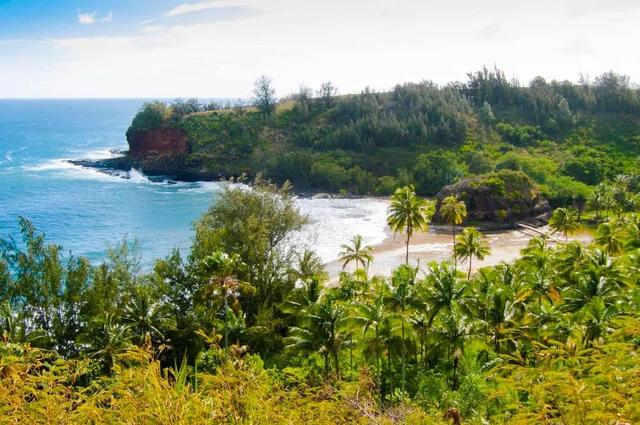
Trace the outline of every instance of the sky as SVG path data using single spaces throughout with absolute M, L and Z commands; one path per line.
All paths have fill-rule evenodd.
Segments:
M 637 43 L 640 38 L 640 0 L 219 0 L 57 0 L 0 0 L 0 98 L 155 98 L 200 97 L 230 98 L 249 97 L 256 78 L 263 74 L 272 78 L 278 94 L 284 96 L 297 90 L 301 83 L 316 89 L 323 81 L 332 81 L 341 93 L 359 92 L 367 87 L 377 90 L 388 90 L 398 83 L 431 80 L 439 84 L 466 80 L 466 74 L 485 65 L 498 67 L 524 83 L 541 74 L 544 78 L 575 81 L 583 74 L 592 78 L 610 69 L 630 76 L 632 81 L 640 82 L 640 59 Z

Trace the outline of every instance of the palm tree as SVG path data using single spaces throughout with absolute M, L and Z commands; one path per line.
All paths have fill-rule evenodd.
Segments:
M 105 374 L 111 375 L 115 359 L 118 355 L 127 351 L 131 346 L 129 334 L 129 326 L 121 324 L 110 314 L 106 314 L 105 316 L 97 320 L 93 323 L 89 332 L 84 337 L 88 344 L 88 352 L 92 357 L 101 358 Z
M 597 229 L 596 238 L 595 237 L 596 243 L 604 247 L 611 256 L 623 252 L 628 236 L 624 227 L 617 221 L 609 221 L 599 225 Z
M 404 393 L 405 390 L 406 378 L 405 372 L 406 368 L 405 326 L 406 311 L 410 305 L 414 303 L 412 287 L 417 273 L 417 268 L 412 268 L 406 265 L 403 265 L 394 271 L 392 278 L 391 293 L 384 299 L 401 323 L 401 340 L 402 344 L 401 349 L 402 374 L 401 389 Z
M 316 278 L 322 281 L 327 280 L 327 274 L 325 270 L 321 259 L 312 251 L 308 250 L 304 250 L 303 254 L 297 256 L 298 263 L 296 268 L 294 271 L 296 278 L 305 281 Z
M 611 319 L 615 314 L 615 307 L 606 303 L 601 297 L 595 297 L 583 309 L 582 314 L 585 318 L 584 329 L 584 336 L 583 341 L 587 347 L 591 347 L 594 341 L 598 341 L 613 330 L 609 324 Z
M 441 325 L 436 329 L 435 336 L 445 348 L 445 350 L 451 357 L 453 365 L 452 372 L 452 389 L 457 390 L 459 382 L 458 374 L 459 364 L 459 360 L 464 350 L 465 343 L 471 336 L 474 332 L 475 324 L 473 320 L 460 312 L 455 308 L 441 319 Z
M 443 199 L 443 200 L 440 206 L 439 212 L 444 222 L 451 225 L 452 229 L 454 268 L 457 268 L 457 258 L 455 254 L 456 241 L 455 236 L 455 226 L 461 224 L 466 217 L 467 213 L 466 206 L 464 202 L 460 200 L 455 196 L 451 195 Z
M 577 219 L 577 216 L 573 210 L 568 208 L 557 208 L 553 213 L 549 221 L 549 227 L 555 232 L 559 231 L 563 233 L 565 237 L 565 242 L 568 242 L 568 234 L 578 229 L 579 227 L 579 223 Z
M 306 311 L 306 315 L 302 319 L 302 326 L 298 327 L 292 327 L 288 336 L 285 341 L 286 343 L 285 349 L 290 349 L 308 351 L 321 353 L 324 357 L 325 369 L 325 373 L 328 374 L 330 369 L 329 357 L 333 359 L 337 379 L 340 379 L 339 352 L 344 339 L 342 331 L 347 318 L 345 309 L 329 298 L 321 301 Z
M 349 320 L 351 324 L 362 329 L 363 339 L 366 346 L 365 351 L 375 354 L 377 386 L 380 393 L 381 399 L 382 397 L 381 363 L 380 358 L 384 348 L 384 342 L 382 339 L 382 334 L 384 329 L 388 324 L 390 320 L 390 316 L 386 310 L 382 297 L 377 297 L 376 301 L 367 301 L 360 304 L 356 305 L 355 312 Z M 367 338 L 368 332 L 373 330 L 373 338 Z
M 455 304 L 459 304 L 463 308 L 466 303 L 464 298 L 465 296 L 466 286 L 459 280 L 457 274 L 448 262 L 437 263 L 431 261 L 427 271 L 428 275 L 425 281 L 420 283 L 421 288 L 426 284 L 427 288 L 422 297 L 425 305 L 430 307 L 428 328 L 442 311 L 451 311 Z
M 488 243 L 482 233 L 472 226 L 464 229 L 462 233 L 456 237 L 457 239 L 456 252 L 456 256 L 461 258 L 464 261 L 468 260 L 469 264 L 467 280 L 469 280 L 471 275 L 473 256 L 479 260 L 483 260 L 490 253 L 490 249 Z
M 354 262 L 357 270 L 359 264 L 361 264 L 364 269 L 368 269 L 369 264 L 373 261 L 373 248 L 368 245 L 363 246 L 363 240 L 362 236 L 358 234 L 353 237 L 351 246 L 345 244 L 341 245 L 342 252 L 340 254 L 340 259 L 343 263 L 343 271 L 349 263 Z
M 405 263 L 408 264 L 410 239 L 414 231 L 426 231 L 434 211 L 434 204 L 416 196 L 413 185 L 398 188 L 394 193 L 391 199 L 391 203 L 388 210 L 387 222 L 391 229 L 396 233 L 400 233 L 405 232 L 407 236 L 406 241 L 406 248 Z
M 123 322 L 130 325 L 132 333 L 138 344 L 143 344 L 148 337 L 152 342 L 164 339 L 163 330 L 171 326 L 170 317 L 170 311 L 167 305 L 154 298 L 150 288 L 147 286 L 136 286 L 133 290 L 130 298 L 124 309 L 123 318 Z

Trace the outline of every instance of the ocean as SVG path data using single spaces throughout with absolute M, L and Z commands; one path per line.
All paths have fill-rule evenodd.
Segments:
M 212 182 L 179 183 L 153 182 L 136 170 L 120 176 L 107 175 L 98 171 L 69 164 L 68 159 L 94 159 L 112 156 L 112 150 L 127 149 L 125 132 L 143 99 L 111 100 L 0 100 L 0 235 L 18 237 L 18 217 L 22 216 L 32 221 L 39 231 L 44 232 L 48 241 L 61 245 L 67 253 L 85 256 L 95 263 L 104 259 L 107 249 L 126 237 L 130 240 L 137 239 L 141 247 L 143 267 L 149 268 L 155 259 L 167 256 L 175 247 L 187 255 L 192 240 L 193 222 L 214 203 L 222 183 Z M 381 243 L 385 238 L 386 203 L 380 199 L 366 198 L 362 199 L 297 199 L 300 210 L 309 217 L 310 223 L 295 240 L 318 253 L 325 262 L 337 259 L 341 245 L 349 241 L 354 234 L 362 234 L 367 244 Z

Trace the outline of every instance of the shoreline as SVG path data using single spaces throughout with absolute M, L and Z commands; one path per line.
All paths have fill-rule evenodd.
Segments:
M 409 263 L 413 266 L 419 266 L 422 273 L 429 262 L 451 260 L 453 245 L 451 230 L 445 231 L 444 226 L 434 226 L 426 232 L 414 234 L 410 240 L 409 249 Z M 483 260 L 474 259 L 472 263 L 472 273 L 484 267 L 497 265 L 501 262 L 511 263 L 520 257 L 520 252 L 534 236 L 525 233 L 520 230 L 510 229 L 512 230 L 498 230 L 483 232 L 488 241 L 491 251 L 489 255 Z M 386 229 L 387 238 L 381 243 L 372 246 L 374 259 L 369 268 L 369 276 L 379 275 L 389 276 L 393 269 L 405 262 L 405 236 L 400 234 L 394 235 L 390 230 Z M 338 259 L 325 264 L 325 269 L 329 275 L 329 285 L 336 285 L 343 265 Z M 569 241 L 591 242 L 594 236 L 587 229 L 583 229 L 569 236 Z M 468 262 L 458 262 L 459 269 L 467 270 Z M 345 270 L 350 272 L 354 271 L 354 267 L 351 263 Z M 456 227 L 456 235 L 460 233 L 463 227 Z M 536 228 L 545 231 L 546 226 L 541 226 Z M 556 245 L 556 241 L 549 244 Z

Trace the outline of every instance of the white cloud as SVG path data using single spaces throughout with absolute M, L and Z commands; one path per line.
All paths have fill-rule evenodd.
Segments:
M 618 23 L 603 21 L 597 12 L 577 19 L 568 19 L 565 7 L 577 0 L 541 0 L 526 2 L 507 0 L 487 0 L 483 2 L 452 0 L 445 2 L 418 0 L 269 0 L 238 0 L 246 7 L 264 11 L 242 19 L 189 22 L 164 17 L 162 22 L 110 37 L 65 38 L 64 33 L 44 47 L 38 39 L 39 47 L 26 47 L 16 53 L 16 49 L 0 48 L 0 81 L 12 81 L 11 85 L 0 85 L 0 97 L 224 97 L 248 97 L 256 76 L 267 74 L 273 78 L 279 95 L 285 95 L 297 89 L 301 81 L 316 89 L 323 81 L 332 80 L 342 93 L 358 92 L 368 86 L 377 89 L 388 89 L 401 82 L 429 79 L 439 83 L 465 79 L 467 72 L 495 64 L 524 83 L 539 74 L 547 78 L 576 80 L 581 72 L 594 76 L 610 69 L 630 75 L 634 81 L 640 81 L 640 56 L 632 54 L 640 37 L 640 9 L 629 8 Z M 222 1 L 190 4 L 222 5 Z M 96 26 L 101 15 L 95 15 Z
M 96 12 L 88 13 L 82 13 L 78 12 L 77 16 L 79 24 L 86 25 L 90 25 L 94 24 L 99 21 L 106 22 L 112 22 L 113 16 L 111 10 L 108 14 L 103 17 L 99 17 Z
M 87 25 L 94 24 L 96 21 L 96 13 L 94 12 L 92 13 L 78 13 L 77 17 L 80 24 Z
M 164 17 L 169 18 L 190 13 L 195 12 L 211 9 L 218 8 L 226 7 L 235 4 L 231 2 L 213 1 L 205 1 L 207 2 L 189 3 L 181 4 L 177 6 L 165 13 Z

